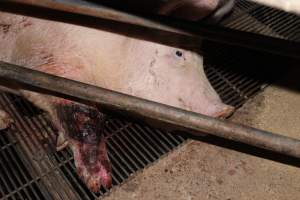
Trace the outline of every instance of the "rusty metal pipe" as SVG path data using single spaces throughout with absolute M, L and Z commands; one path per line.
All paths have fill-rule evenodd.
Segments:
M 145 30 L 135 33 L 134 37 L 138 37 L 162 43 L 170 38 L 166 33 L 171 33 L 179 38 L 180 41 L 176 45 L 180 47 L 191 47 L 200 46 L 200 42 L 205 39 L 221 43 L 239 46 L 269 53 L 291 57 L 299 59 L 300 43 L 267 36 L 220 27 L 201 23 L 197 23 L 160 16 L 138 15 L 131 14 L 96 4 L 80 0 L 14 0 L 2 0 L 0 3 L 0 9 L 8 9 L 15 13 L 18 6 L 28 5 L 41 8 L 44 8 L 66 12 L 66 13 L 81 14 L 81 16 L 90 16 L 128 24 L 135 27 L 136 25 L 153 30 L 164 32 L 163 34 L 156 34 L 151 31 Z M 127 28 L 119 28 L 119 26 L 115 24 L 112 28 L 116 30 L 113 31 L 128 35 L 128 31 Z M 74 17 L 70 17 L 67 21 L 74 22 Z M 22 6 L 17 12 L 23 12 L 24 10 Z M 81 25 L 87 25 L 88 19 Z M 45 14 L 45 10 L 41 10 L 42 14 Z M 29 12 L 28 15 L 33 15 L 34 13 Z M 189 40 L 183 39 L 181 37 L 189 38 Z M 129 35 L 133 35 L 132 31 Z
M 101 106 L 107 107 L 131 113 L 150 120 L 155 120 L 172 125 L 180 126 L 193 131 L 193 135 L 201 135 L 205 133 L 240 142 L 299 158 L 300 158 L 300 141 L 298 140 L 246 126 L 237 124 L 230 122 L 187 111 L 177 108 L 146 100 L 139 98 L 98 87 L 59 77 L 41 72 L 18 66 L 3 62 L 0 62 L 0 77 L 3 79 L 13 80 L 12 81 L 31 86 L 51 92 L 55 95 L 66 95 L 69 97 L 97 103 Z

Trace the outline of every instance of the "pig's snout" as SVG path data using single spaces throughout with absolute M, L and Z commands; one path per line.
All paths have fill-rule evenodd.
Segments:
M 235 108 L 231 106 L 227 105 L 225 105 L 221 108 L 223 109 L 221 109 L 212 116 L 214 117 L 224 119 L 232 115 L 235 110 Z

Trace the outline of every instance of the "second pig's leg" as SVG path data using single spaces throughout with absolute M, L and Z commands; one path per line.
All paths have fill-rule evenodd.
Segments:
M 53 107 L 55 103 L 54 103 L 57 98 L 57 97 L 50 96 L 26 90 L 20 90 L 20 91 L 24 97 L 36 106 L 41 109 L 48 113 L 50 117 L 50 120 L 55 129 L 58 131 L 58 135 L 56 141 L 56 150 L 58 151 L 62 150 L 68 146 L 68 143 L 67 136 L 64 129 L 61 124 L 57 118 L 57 115 L 54 108 Z

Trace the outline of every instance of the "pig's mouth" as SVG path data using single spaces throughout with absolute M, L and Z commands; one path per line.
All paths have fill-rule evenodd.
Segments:
M 98 192 L 102 184 L 106 188 L 110 188 L 112 184 L 111 173 L 111 165 L 107 154 L 106 145 L 106 139 L 103 133 L 105 118 L 103 114 L 101 114 L 96 108 L 72 102 L 63 105 L 59 105 L 58 114 L 61 119 L 64 128 L 68 134 L 68 140 L 74 155 L 74 160 L 78 175 L 91 191 Z

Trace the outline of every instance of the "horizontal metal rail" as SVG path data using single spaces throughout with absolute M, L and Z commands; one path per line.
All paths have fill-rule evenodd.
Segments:
M 240 142 L 299 158 L 300 158 L 300 141 L 295 139 L 246 126 L 210 117 L 196 113 L 187 111 L 177 108 L 154 102 L 94 86 L 63 78 L 11 64 L 0 61 L 0 78 L 16 82 L 23 86 L 38 88 L 39 92 L 43 91 L 52 95 L 61 96 L 75 100 L 87 102 L 95 102 L 104 107 L 136 115 L 148 120 L 162 122 L 169 125 L 173 125 L 177 127 L 192 131 L 191 133 L 195 135 L 202 135 L 205 133 Z
M 114 9 L 97 4 L 81 0 L 2 0 L 0 3 L 0 10 L 4 10 L 29 15 L 37 15 L 40 17 L 50 18 L 54 20 L 60 20 L 72 23 L 78 23 L 87 26 L 96 26 L 102 29 L 109 29 L 114 32 L 118 32 L 129 36 L 136 37 L 185 48 L 193 48 L 201 44 L 202 39 L 205 39 L 222 43 L 240 46 L 256 50 L 295 58 L 299 58 L 300 47 L 300 43 L 247 32 L 240 31 L 222 27 L 176 19 L 162 16 L 141 14 L 136 15 Z M 48 14 L 52 11 L 58 12 L 62 10 L 63 14 Z M 105 24 L 103 19 L 109 20 L 110 25 Z M 144 29 L 138 31 L 142 26 Z M 171 34 L 174 37 L 167 37 Z M 114 23 L 120 23 L 118 25 Z

